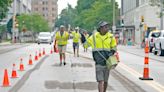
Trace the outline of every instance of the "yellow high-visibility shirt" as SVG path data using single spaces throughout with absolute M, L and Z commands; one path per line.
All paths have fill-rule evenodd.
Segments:
M 57 32 L 56 33 L 55 38 L 57 42 L 58 45 L 65 45 L 69 42 L 67 42 L 69 37 L 69 33 L 65 31 L 64 32 L 62 36 L 60 32 L 61 31 Z
M 77 34 L 74 30 L 72 33 L 73 37 L 73 42 L 78 43 L 80 41 L 81 35 L 78 31 Z

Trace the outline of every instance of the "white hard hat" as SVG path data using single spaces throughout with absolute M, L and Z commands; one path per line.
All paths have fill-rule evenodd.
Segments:
M 61 25 L 60 28 L 64 28 L 64 25 Z
M 79 27 L 74 28 L 77 30 L 79 30 Z

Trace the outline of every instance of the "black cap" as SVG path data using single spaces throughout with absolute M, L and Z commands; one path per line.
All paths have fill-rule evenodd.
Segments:
M 100 21 L 98 24 L 97 31 L 100 32 L 100 28 L 106 25 L 109 25 L 109 23 L 105 21 Z
M 98 24 L 98 28 L 105 26 L 105 25 L 109 25 L 109 23 L 105 21 L 100 21 Z

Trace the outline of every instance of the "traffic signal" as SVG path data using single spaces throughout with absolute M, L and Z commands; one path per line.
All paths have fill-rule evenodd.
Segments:
M 13 16 L 14 24 L 14 28 L 18 28 L 19 25 L 17 20 L 16 16 Z
M 144 22 L 144 16 L 141 16 L 141 22 Z
M 15 23 L 15 28 L 18 28 L 19 25 L 17 21 Z

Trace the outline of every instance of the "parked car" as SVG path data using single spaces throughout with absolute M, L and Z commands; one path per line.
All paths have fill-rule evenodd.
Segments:
M 156 41 L 159 36 L 160 32 L 159 30 L 153 30 L 155 31 L 151 31 L 149 34 L 148 39 L 149 47 L 149 51 L 152 52 L 152 50 L 154 47 Z
M 159 54 L 157 55 L 163 56 L 164 54 L 164 30 L 161 30 L 159 33 L 159 37 L 156 39 L 155 44 L 155 49 L 154 54 Z
M 40 32 L 38 36 L 38 40 L 37 38 L 38 41 L 37 42 L 38 44 L 43 43 L 47 43 L 51 44 L 53 40 L 50 32 Z

